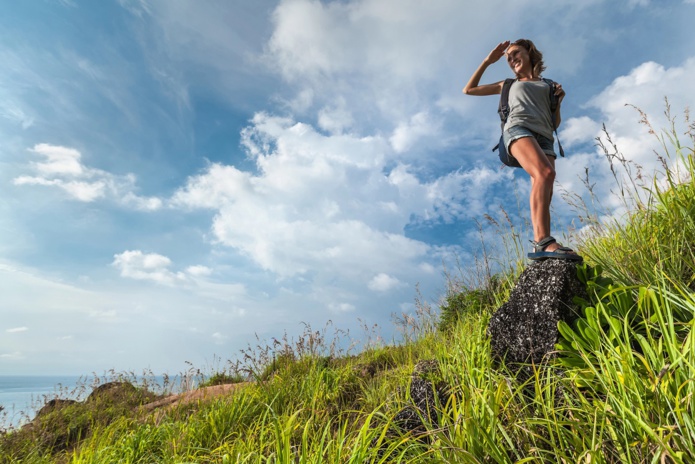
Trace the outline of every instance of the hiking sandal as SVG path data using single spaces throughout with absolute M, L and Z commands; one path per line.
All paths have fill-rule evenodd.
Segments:
M 570 260 L 573 261 L 583 261 L 583 258 L 574 252 L 571 248 L 562 246 L 553 251 L 544 251 L 551 243 L 557 243 L 556 238 L 549 236 L 537 242 L 531 241 L 534 248 L 534 252 L 527 255 L 528 259 L 533 260 L 542 260 L 550 258 Z

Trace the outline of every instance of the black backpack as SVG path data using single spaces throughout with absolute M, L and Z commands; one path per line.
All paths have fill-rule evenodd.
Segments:
M 498 112 L 501 122 L 502 131 L 509 115 L 509 108 L 508 99 L 511 86 L 516 80 L 509 78 L 504 81 L 498 108 Z M 551 119 L 558 144 L 560 155 L 564 157 L 564 151 L 557 136 L 557 131 L 555 127 L 555 114 L 558 104 L 558 99 L 554 92 L 555 88 L 555 82 L 544 77 L 542 80 L 548 84 L 550 89 L 550 103 Z M 507 152 L 502 136 L 500 136 L 500 141 L 491 151 L 499 150 L 499 157 L 504 165 L 512 167 L 521 167 L 517 160 Z

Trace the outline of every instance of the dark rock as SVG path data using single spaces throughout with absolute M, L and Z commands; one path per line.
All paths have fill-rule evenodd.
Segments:
M 87 398 L 86 403 L 94 402 L 95 401 L 113 403 L 117 404 L 124 403 L 129 403 L 137 394 L 139 390 L 129 382 L 123 381 L 115 381 L 102 384 L 93 389 L 93 390 Z
M 438 420 L 436 412 L 438 407 L 440 409 L 447 399 L 443 395 L 443 389 L 439 385 L 436 392 L 432 382 L 418 377 L 412 377 L 410 387 L 410 396 L 413 404 L 421 414 L 422 418 L 432 424 L 438 424 Z
M 46 402 L 36 414 L 36 418 L 41 417 L 53 411 L 58 410 L 63 408 L 77 403 L 75 400 L 67 399 L 54 398 Z
M 447 389 L 443 382 L 436 380 L 440 375 L 440 368 L 437 360 L 425 360 L 417 363 L 411 375 L 409 390 L 411 403 L 399 411 L 394 418 L 394 422 L 403 432 L 421 433 L 427 430 L 425 422 L 434 426 L 438 425 L 437 409 L 442 407 L 447 401 Z
M 420 361 L 415 365 L 411 374 L 408 388 L 409 398 L 404 407 L 402 400 L 398 401 L 401 409 L 394 415 L 392 424 L 386 434 L 392 437 L 402 434 L 410 434 L 423 440 L 428 440 L 427 431 L 438 424 L 437 410 L 445 404 L 448 398 L 448 388 L 441 380 L 441 373 L 439 363 L 436 359 Z M 393 395 L 401 397 L 406 393 L 402 387 Z M 372 442 L 372 446 L 378 446 L 379 440 L 376 436 Z M 379 458 L 383 457 L 384 443 L 378 453 Z
M 554 352 L 559 333 L 557 327 L 559 321 L 571 322 L 576 316 L 576 305 L 572 302 L 575 296 L 586 297 L 586 289 L 578 279 L 575 262 L 557 259 L 550 259 L 529 265 L 522 273 L 507 302 L 500 307 L 491 317 L 487 331 L 491 341 L 491 348 L 494 356 L 505 360 L 508 366 L 517 363 L 540 363 L 549 355 Z
M 402 409 L 394 416 L 393 422 L 401 431 L 419 434 L 426 432 L 422 419 L 422 413 L 416 408 L 412 406 L 407 406 Z

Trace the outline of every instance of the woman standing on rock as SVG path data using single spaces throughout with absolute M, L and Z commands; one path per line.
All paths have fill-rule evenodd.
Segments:
M 503 129 L 503 142 L 508 152 L 530 176 L 531 180 L 530 206 L 534 237 L 533 243 L 534 251 L 528 254 L 528 258 L 534 260 L 557 258 L 581 261 L 583 259 L 571 249 L 560 245 L 550 234 L 550 207 L 555 176 L 555 164 L 556 156 L 553 145 L 553 132 L 561 122 L 560 106 L 565 93 L 560 84 L 554 83 L 554 93 L 558 102 L 555 113 L 551 114 L 550 90 L 547 83 L 541 79 L 541 74 L 545 69 L 541 53 L 530 40 L 520 39 L 512 43 L 508 41 L 502 42 L 492 50 L 473 74 L 463 90 L 464 94 L 481 96 L 501 94 L 504 81 L 491 84 L 479 85 L 480 80 L 486 69 L 506 54 L 508 63 L 516 77 L 509 91 L 509 115 Z

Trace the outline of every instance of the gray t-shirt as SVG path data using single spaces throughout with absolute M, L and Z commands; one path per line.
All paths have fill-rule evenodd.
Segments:
M 509 104 L 510 112 L 504 130 L 508 129 L 515 126 L 522 126 L 546 137 L 553 141 L 553 133 L 552 120 L 550 110 L 550 95 L 549 84 L 541 80 L 542 81 L 515 81 L 510 88 L 508 104 Z

